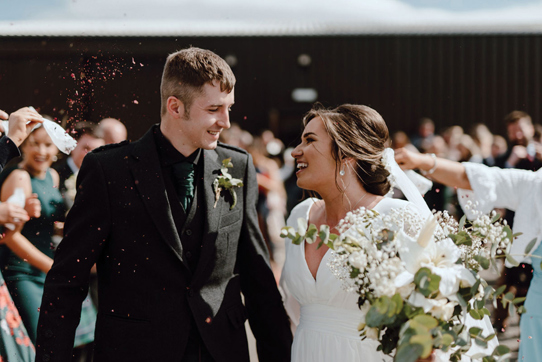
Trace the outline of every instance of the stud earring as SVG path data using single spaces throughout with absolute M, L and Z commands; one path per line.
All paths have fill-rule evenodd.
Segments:
M 345 171 L 343 167 L 339 173 L 342 177 L 343 176 L 345 175 Z

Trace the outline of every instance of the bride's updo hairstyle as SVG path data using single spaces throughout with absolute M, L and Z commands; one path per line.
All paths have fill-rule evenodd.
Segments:
M 327 132 L 332 140 L 332 156 L 336 163 L 335 171 L 336 181 L 341 165 L 341 159 L 350 158 L 356 161 L 355 171 L 365 190 L 371 194 L 384 196 L 390 191 L 391 185 L 388 179 L 389 173 L 382 163 L 383 152 L 389 139 L 389 131 L 381 115 L 372 108 L 362 105 L 345 104 L 333 109 L 326 109 L 317 103 L 306 115 L 303 120 L 304 127 L 313 119 L 317 117 L 321 118 Z M 345 192 L 340 185 L 336 182 L 338 190 Z

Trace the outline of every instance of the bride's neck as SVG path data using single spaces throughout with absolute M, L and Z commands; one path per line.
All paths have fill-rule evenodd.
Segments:
M 350 190 L 347 190 L 343 193 L 338 190 L 329 192 L 322 194 L 323 206 L 322 210 L 326 224 L 330 225 L 336 225 L 339 221 L 345 217 L 347 213 L 363 206 L 368 208 L 375 202 L 375 195 L 369 193 L 360 186 L 355 188 L 351 187 Z

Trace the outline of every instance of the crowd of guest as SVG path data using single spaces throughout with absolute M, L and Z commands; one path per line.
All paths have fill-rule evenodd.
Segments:
M 107 118 L 96 124 L 76 121 L 72 133 L 79 143 L 69 156 L 58 160 L 58 150 L 43 128 L 38 128 L 19 146 L 21 157 L 13 160 L 0 175 L 0 223 L 7 223 L 8 215 L 18 215 L 14 229 L 5 229 L 0 245 L 0 312 L 4 305 L 10 306 L 11 333 L 32 351 L 38 320 L 38 313 L 45 276 L 51 266 L 55 247 L 61 238 L 63 220 L 73 203 L 76 191 L 75 179 L 86 154 L 98 147 L 127 139 L 126 127 L 115 118 Z M 435 124 L 430 118 L 421 118 L 417 132 L 410 135 L 403 131 L 397 131 L 392 136 L 392 148 L 405 148 L 456 161 L 480 162 L 490 166 L 536 170 L 542 166 L 542 126 L 535 125 L 527 113 L 514 110 L 503 119 L 507 138 L 492 133 L 485 124 L 476 124 L 465 130 L 459 126 L 451 126 L 437 133 Z M 257 173 L 259 196 L 257 208 L 261 230 L 269 248 L 273 270 L 278 281 L 284 260 L 284 240 L 280 236 L 280 232 L 291 209 L 306 196 L 296 184 L 295 163 L 290 149 L 268 129 L 255 136 L 234 123 L 231 128 L 221 133 L 221 141 L 247 150 L 252 157 Z M 91 289 L 83 307 L 80 325 L 76 335 L 74 361 L 91 361 L 97 298 L 96 299 L 97 282 L 91 278 Z M 433 188 L 424 196 L 430 207 L 437 210 L 447 210 L 459 219 L 463 214 L 457 202 L 456 190 L 434 182 Z M 508 285 L 510 290 L 518 296 L 524 296 L 528 288 L 532 269 L 524 264 L 517 268 L 507 269 L 499 282 Z M 24 208 L 12 206 L 7 201 L 18 188 L 22 188 L 27 200 Z M 507 310 L 499 309 L 494 316 L 494 325 L 498 331 L 505 331 Z M 514 215 L 505 210 L 498 210 L 511 223 Z M 7 119 L 8 115 L 0 111 L 0 118 Z M 0 361 L 7 358 L 0 354 Z M 14 349 L 4 345 L 3 349 Z M 3 311 L 3 319 L 7 312 Z
M 2 330 L 9 335 L 3 337 L 0 350 L 0 361 L 5 360 L 30 361 L 33 357 L 39 313 L 46 273 L 53 266 L 54 250 L 61 238 L 63 221 L 73 202 L 75 195 L 75 179 L 86 154 L 94 149 L 107 143 L 118 142 L 126 138 L 126 127 L 119 121 L 109 117 L 96 125 L 85 122 L 75 123 L 72 133 L 79 143 L 68 157 L 58 161 L 59 151 L 44 128 L 39 125 L 29 133 L 28 137 L 19 145 L 20 156 L 12 160 L 0 175 L 0 192 L 1 206 L 12 204 L 12 196 L 20 193 L 24 194 L 25 206 L 22 213 L 12 227 L 6 226 L 0 245 L 0 291 L 2 322 L 7 321 Z M 74 361 L 92 361 L 92 354 L 96 316 L 96 299 L 91 299 L 90 295 L 83 303 L 80 323 L 76 332 L 74 344 Z M 51 119 L 28 108 L 24 108 L 10 115 L 10 131 L 13 118 L 27 120 L 31 117 Z M 2 112 L 0 118 L 5 119 L 9 116 Z M 92 285 L 91 291 L 96 293 L 96 286 Z

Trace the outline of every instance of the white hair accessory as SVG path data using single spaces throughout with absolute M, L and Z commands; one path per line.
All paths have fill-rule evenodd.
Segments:
M 385 168 L 389 171 L 390 175 L 388 178 L 392 187 L 396 187 L 400 189 L 406 198 L 416 206 L 424 219 L 431 217 L 432 213 L 422 196 L 422 190 L 418 187 L 415 184 L 412 180 L 399 166 L 395 161 L 394 152 L 391 148 L 386 148 L 383 153 L 382 162 Z M 422 182 L 420 178 L 416 177 L 416 182 L 424 186 L 424 190 L 429 185 L 429 189 L 431 188 L 432 182 L 416 174 L 418 176 L 426 180 Z M 386 197 L 391 197 L 390 193 L 392 194 L 394 190 L 391 190 Z

